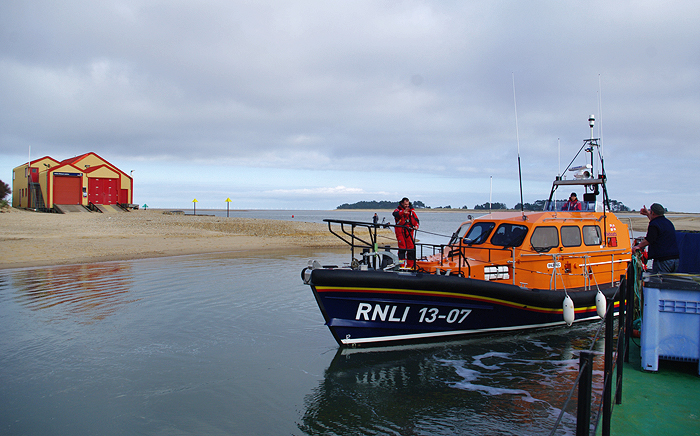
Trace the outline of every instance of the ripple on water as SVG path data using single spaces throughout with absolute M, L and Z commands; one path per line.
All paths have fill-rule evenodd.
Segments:
M 589 327 L 575 327 L 562 331 L 470 340 L 350 354 L 338 353 L 308 286 L 303 285 L 298 274 L 309 258 L 306 254 L 280 256 L 223 254 L 0 271 L 0 332 L 0 426 L 18 434 L 42 434 L 61 427 L 85 434 L 110 432 L 105 423 L 114 424 L 112 433 L 162 434 L 176 428 L 183 433 L 344 435 L 349 434 L 548 434 L 576 374 L 579 350 L 588 348 Z M 315 257 L 340 263 L 348 257 L 316 253 Z M 565 428 L 572 428 L 570 415 L 565 415 Z

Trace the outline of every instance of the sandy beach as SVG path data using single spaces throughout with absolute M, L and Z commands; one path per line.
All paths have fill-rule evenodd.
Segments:
M 4 209 L 0 216 L 0 242 L 2 249 L 0 260 L 0 269 L 21 267 L 84 263 L 192 254 L 260 250 L 278 250 L 293 247 L 343 247 L 342 241 L 330 234 L 326 224 L 258 219 L 228 218 L 204 216 L 169 215 L 157 210 L 140 210 L 127 213 L 80 213 L 58 214 L 39 213 L 15 209 Z
M 164 214 L 162 210 L 140 210 L 127 213 L 89 213 L 47 214 L 14 209 L 4 209 L 0 216 L 0 241 L 2 248 L 0 259 L 0 269 L 160 257 L 190 254 L 262 250 L 279 250 L 296 247 L 312 248 L 325 247 L 345 247 L 344 243 L 329 233 L 326 224 L 288 221 Z M 678 230 L 700 231 L 700 214 L 668 214 Z M 617 214 L 624 222 L 631 223 L 633 230 L 644 232 L 648 224 L 647 218 L 635 213 Z M 387 240 L 393 240 L 392 232 L 385 230 Z
M 700 231 L 700 214 L 678 213 L 668 212 L 666 216 L 674 225 L 676 230 L 685 231 Z M 627 212 L 625 213 L 616 213 L 619 219 L 631 227 L 633 231 L 642 232 L 646 232 L 649 222 L 648 218 L 639 214 L 638 212 Z

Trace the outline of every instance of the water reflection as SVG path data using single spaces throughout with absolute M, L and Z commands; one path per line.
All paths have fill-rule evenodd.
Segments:
M 19 305 L 35 311 L 43 311 L 51 308 L 49 320 L 58 320 L 71 319 L 80 323 L 91 323 L 105 318 L 115 313 L 125 305 L 137 300 L 128 296 L 133 284 L 132 264 L 120 262 L 62 266 L 39 269 L 13 270 L 9 276 L 14 285 L 15 291 L 12 299 Z
M 575 376 L 579 351 L 588 347 L 592 326 L 504 338 L 486 338 L 428 346 L 339 353 L 308 287 L 302 284 L 298 273 L 311 257 L 338 264 L 347 259 L 347 251 L 297 251 L 293 254 L 251 253 L 204 255 L 121 262 L 0 271 L 0 427 L 12 434 L 80 434 L 343 434 L 548 434 Z M 572 417 L 567 415 L 563 432 L 573 433 Z
M 579 351 L 590 347 L 591 325 L 577 328 L 512 337 L 474 339 L 435 346 L 399 348 L 364 352 L 339 351 L 327 369 L 319 386 L 305 398 L 306 409 L 299 427 L 304 433 L 316 435 L 381 434 L 413 435 L 424 434 L 549 434 L 577 375 Z M 572 433 L 575 428 L 575 401 L 568 408 L 558 434 Z M 594 388 L 598 395 L 602 387 L 598 382 Z M 596 368 L 602 368 L 602 362 L 598 359 Z

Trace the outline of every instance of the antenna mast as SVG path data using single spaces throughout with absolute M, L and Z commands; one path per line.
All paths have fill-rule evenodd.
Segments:
M 489 214 L 491 213 L 492 203 L 492 176 L 490 176 L 490 187 L 489 204 Z
M 524 214 L 523 192 L 522 187 L 521 162 L 520 155 L 519 140 L 519 136 L 517 114 L 517 108 L 515 87 L 514 74 L 513 72 L 512 75 L 513 88 L 514 100 L 515 117 L 516 125 L 516 133 L 517 149 L 518 161 L 519 179 L 521 212 Z

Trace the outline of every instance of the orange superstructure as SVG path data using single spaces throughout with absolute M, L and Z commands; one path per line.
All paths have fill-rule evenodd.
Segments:
M 600 212 L 544 212 L 499 212 L 480 217 L 472 222 L 465 222 L 441 254 L 429 256 L 417 262 L 417 270 L 434 274 L 456 274 L 460 276 L 499 283 L 513 284 L 529 289 L 570 290 L 595 288 L 596 284 L 615 284 L 625 272 L 631 255 L 628 227 L 613 214 Z

